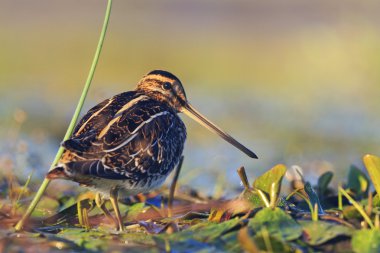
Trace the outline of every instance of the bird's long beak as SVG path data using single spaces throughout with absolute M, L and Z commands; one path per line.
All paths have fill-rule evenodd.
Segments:
M 189 103 L 185 102 L 182 107 L 182 111 L 191 118 L 208 129 L 209 130 L 217 134 L 225 140 L 243 152 L 250 157 L 253 158 L 257 159 L 258 158 L 255 153 L 250 150 L 236 140 L 217 126 L 211 122 L 205 117 L 191 106 Z

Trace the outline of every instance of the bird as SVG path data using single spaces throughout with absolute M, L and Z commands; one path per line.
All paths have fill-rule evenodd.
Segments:
M 71 180 L 97 193 L 96 203 L 105 211 L 100 199 L 110 199 L 116 217 L 114 219 L 118 231 L 123 231 L 124 227 L 118 205 L 118 195 L 130 196 L 148 192 L 162 185 L 165 179 L 178 164 L 182 155 L 187 134 L 185 125 L 178 114 L 184 113 L 240 150 L 250 157 L 257 159 L 256 154 L 243 145 L 206 118 L 189 103 L 181 81 L 172 73 L 162 70 L 153 70 L 142 77 L 134 90 L 121 93 L 103 101 L 92 108 L 84 115 L 76 126 L 70 138 L 61 143 L 64 151 L 57 164 L 47 173 L 46 178 Z

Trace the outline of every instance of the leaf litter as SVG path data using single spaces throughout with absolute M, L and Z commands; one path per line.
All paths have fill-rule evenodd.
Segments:
M 88 216 L 88 227 L 80 226 L 78 218 L 78 211 L 75 195 L 58 196 L 46 195 L 34 213 L 24 232 L 16 233 L 13 228 L 27 206 L 33 187 L 11 175 L 0 174 L 1 187 L 0 208 L 0 251 L 37 252 L 115 252 L 127 250 L 133 252 L 320 252 L 380 252 L 379 203 L 379 195 L 371 191 L 370 185 L 374 184 L 376 189 L 379 185 L 377 176 L 380 170 L 379 158 L 367 154 L 363 159 L 369 176 L 357 167 L 351 166 L 348 175 L 347 181 L 342 183 L 343 192 L 333 189 L 330 184 L 334 174 L 330 172 L 323 173 L 314 187 L 302 177 L 302 185 L 295 188 L 287 195 L 281 187 L 287 169 L 285 165 L 277 165 L 254 180 L 251 186 L 243 168 L 238 169 L 245 188 L 235 198 L 227 199 L 204 196 L 195 190 L 178 185 L 173 198 L 173 190 L 165 188 L 149 194 L 121 200 L 120 208 L 123 215 L 126 232 L 116 232 L 113 220 L 105 216 L 96 206 L 93 199 L 89 198 L 80 203 Z M 173 204 L 168 208 L 168 198 L 172 198 Z M 106 207 L 112 212 L 111 206 L 107 203 Z

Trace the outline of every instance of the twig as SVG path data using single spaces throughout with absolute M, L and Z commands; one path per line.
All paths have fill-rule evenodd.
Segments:
M 248 190 L 250 187 L 248 179 L 246 174 L 245 169 L 242 165 L 241 167 L 237 169 L 237 172 L 245 189 Z

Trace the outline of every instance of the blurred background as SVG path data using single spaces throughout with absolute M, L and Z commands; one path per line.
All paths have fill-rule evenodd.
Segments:
M 307 178 L 314 182 L 318 175 L 327 170 L 336 171 L 335 182 L 342 181 L 350 164 L 361 166 L 361 158 L 366 153 L 380 154 L 380 70 L 380 3 L 376 1 L 307 1 L 195 0 L 189 1 L 161 0 L 133 1 L 115 0 L 108 32 L 97 70 L 83 112 L 104 99 L 121 92 L 133 89 L 143 75 L 153 69 L 168 69 L 182 80 L 190 102 L 205 115 L 258 154 L 260 160 L 252 160 L 187 117 L 182 116 L 188 128 L 188 139 L 185 150 L 185 159 L 181 181 L 196 187 L 206 187 L 209 191 L 218 182 L 228 182 L 225 189 L 239 187 L 239 179 L 235 171 L 239 166 L 244 165 L 251 180 L 277 163 L 301 166 Z M 48 0 L 1 0 L 0 6 L 0 165 L 2 170 L 12 169 L 25 178 L 32 170 L 36 180 L 42 179 L 52 161 L 69 123 L 89 70 L 98 39 L 107 1 L 83 0 L 52 1 Z

